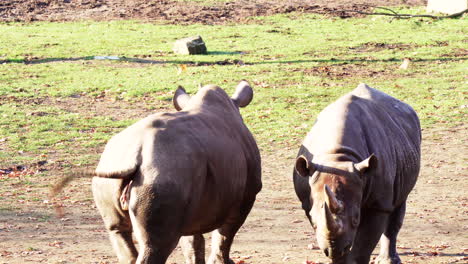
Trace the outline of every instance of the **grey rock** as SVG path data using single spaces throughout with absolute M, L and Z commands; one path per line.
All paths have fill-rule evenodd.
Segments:
M 185 55 L 203 54 L 207 54 L 207 49 L 205 44 L 200 35 L 195 37 L 190 37 L 177 40 L 174 45 L 173 50 L 175 53 Z
M 452 14 L 460 12 L 467 9 L 468 7 L 468 1 L 466 0 L 428 0 L 427 3 L 427 11 L 430 12 L 436 12 L 448 14 Z

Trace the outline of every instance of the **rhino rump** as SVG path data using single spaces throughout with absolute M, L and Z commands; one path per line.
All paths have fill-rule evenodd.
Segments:
M 142 154 L 141 156 L 143 141 L 144 143 L 145 128 L 152 119 L 153 116 L 149 116 L 127 128 L 111 138 L 106 145 L 101 157 L 98 165 L 95 171 L 96 176 L 108 178 L 130 178 L 135 173 L 142 162 Z

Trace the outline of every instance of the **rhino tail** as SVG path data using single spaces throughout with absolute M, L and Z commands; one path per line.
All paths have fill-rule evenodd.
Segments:
M 72 181 L 77 178 L 88 177 L 92 177 L 96 175 L 94 171 L 90 169 L 83 169 L 85 170 L 78 171 L 74 171 L 70 173 L 66 174 L 62 177 L 51 187 L 50 192 L 50 198 L 52 198 L 59 194 L 64 188 L 66 186 Z
M 49 198 L 51 200 L 55 197 L 72 181 L 77 178 L 79 178 L 86 177 L 86 178 L 95 176 L 97 174 L 91 169 L 82 169 L 84 170 L 70 172 L 64 175 L 54 184 L 52 186 L 50 189 Z M 56 211 L 56 213 L 59 217 L 63 217 L 64 214 L 61 203 L 53 203 L 53 205 Z

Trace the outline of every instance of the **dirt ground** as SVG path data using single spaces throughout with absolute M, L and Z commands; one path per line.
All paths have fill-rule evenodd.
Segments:
M 324 0 L 290 0 L 286 1 L 264 0 L 251 1 L 247 0 L 236 0 L 208 6 L 193 1 L 147 0 L 1 0 L 0 5 L 0 21 L 72 21 L 88 19 L 99 20 L 134 19 L 164 21 L 168 23 L 192 23 L 196 22 L 210 24 L 220 24 L 228 22 L 247 21 L 251 16 L 266 15 L 281 13 L 290 13 L 295 11 L 328 14 L 334 16 L 347 17 L 357 15 L 343 10 L 368 11 L 369 7 L 378 6 L 407 5 L 424 5 L 425 0 L 336 0 L 332 1 Z
M 13 169 L 11 173 L 0 173 L 0 179 L 9 178 L 1 182 L 0 217 L 0 263 L 116 263 L 116 257 L 112 250 L 102 223 L 92 199 L 89 179 L 78 179 L 69 186 L 62 195 L 51 201 L 48 197 L 48 185 L 57 179 L 67 157 L 57 157 L 52 160 Z M 466 191 L 468 186 L 467 145 L 467 124 L 447 128 L 442 124 L 437 128 L 423 130 L 423 162 L 419 180 L 409 199 L 405 222 L 398 241 L 398 249 L 404 263 L 468 263 L 468 197 Z M 250 16 L 297 11 L 325 13 L 332 15 L 345 16 L 352 15 L 336 10 L 353 9 L 365 10 L 370 6 L 398 4 L 421 4 L 425 1 L 384 0 L 368 1 L 285 1 L 282 5 L 275 1 L 235 1 L 210 7 L 184 2 L 169 1 L 117 0 L 2 0 L 0 4 L 0 20 L 5 21 L 70 20 L 94 19 L 98 20 L 121 19 L 161 20 L 171 23 L 221 23 L 246 20 Z M 314 234 L 294 193 L 291 174 L 295 156 L 300 142 L 295 147 L 273 146 L 274 151 L 263 152 L 263 188 L 249 217 L 237 236 L 232 251 L 232 257 L 238 263 L 252 264 L 291 263 L 303 263 L 307 260 L 321 263 L 328 262 L 316 245 Z M 97 103 L 84 97 L 65 99 L 40 99 L 73 112 L 112 115 L 117 119 L 143 117 L 150 113 L 138 105 L 126 106 L 116 104 Z M 184 263 L 181 252 L 178 247 L 172 254 L 168 263 Z M 52 204 L 62 204 L 65 215 L 56 217 Z M 47 177 L 37 173 L 44 170 L 50 171 Z M 207 247 L 211 246 L 207 239 Z
M 3 203 L 0 212 L 0 263 L 116 263 L 116 258 L 112 250 L 101 220 L 93 203 L 89 179 L 79 179 L 71 184 L 60 197 L 52 201 L 48 199 L 48 183 L 57 179 L 59 175 L 26 178 L 24 174 L 42 169 L 54 172 L 60 161 L 33 166 L 3 182 Z M 409 199 L 405 223 L 399 237 L 398 247 L 403 263 L 468 263 L 468 198 L 465 191 L 468 185 L 466 156 L 467 150 L 466 137 L 467 125 L 461 125 L 456 127 L 424 130 L 422 151 L 423 155 L 422 168 L 418 182 Z M 275 151 L 263 153 L 263 180 L 264 186 L 248 219 L 237 235 L 232 251 L 232 256 L 236 263 L 254 264 L 289 263 L 303 263 L 307 260 L 327 264 L 327 260 L 316 245 L 313 231 L 306 218 L 294 193 L 291 177 L 292 168 L 297 148 L 287 148 L 276 146 Z M 172 254 L 168 263 L 184 263 L 181 252 L 178 247 Z M 55 216 L 52 204 L 62 204 L 65 214 L 61 217 Z M 206 247 L 210 246 L 209 239 Z

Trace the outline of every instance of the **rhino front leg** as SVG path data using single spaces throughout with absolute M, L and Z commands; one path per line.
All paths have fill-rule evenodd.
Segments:
M 384 212 L 373 210 L 366 210 L 361 213 L 361 221 L 359 226 L 357 232 L 352 249 L 345 263 L 360 264 L 369 264 L 371 254 L 378 242 L 381 235 L 384 231 L 388 221 L 389 214 Z
M 122 191 L 127 182 L 119 179 L 110 179 L 94 177 L 92 181 L 92 189 L 95 202 L 104 222 L 106 228 L 108 232 L 111 243 L 120 263 L 124 264 L 135 263 L 138 253 L 133 242 L 132 235 L 132 227 L 129 216 L 127 211 L 122 210 L 119 199 Z
M 377 264 L 400 264 L 401 261 L 398 254 L 396 250 L 396 246 L 397 236 L 401 227 L 402 227 L 406 209 L 406 201 L 390 215 L 389 221 L 385 231 L 382 235 L 380 239 L 380 253 L 375 262 Z
M 180 239 L 180 243 L 185 259 L 186 264 L 205 264 L 205 240 L 202 234 L 196 234 L 198 235 L 190 236 L 185 236 Z

